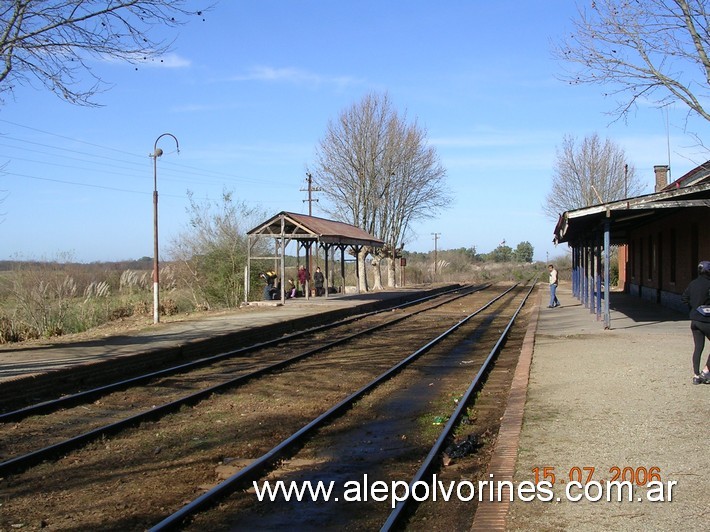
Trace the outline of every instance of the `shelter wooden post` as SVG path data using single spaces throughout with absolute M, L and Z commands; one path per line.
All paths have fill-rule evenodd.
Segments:
M 311 255 L 311 251 L 312 243 L 313 242 L 309 241 L 304 242 L 304 247 L 306 252 L 305 257 L 306 265 L 306 269 L 308 273 L 306 280 L 305 286 L 304 290 L 306 299 L 310 299 L 311 285 L 310 280 L 312 275 L 311 266 L 311 262 L 312 260 Z
M 285 258 L 286 238 L 285 221 L 283 217 L 281 217 L 281 233 L 280 240 L 281 244 L 280 249 L 281 266 L 280 271 L 280 299 L 282 304 L 285 304 Z
M 356 293 L 360 295 L 360 279 L 359 270 L 360 252 L 363 246 L 354 245 L 353 249 L 355 252 L 355 263 L 356 285 Z
M 329 294 L 330 280 L 329 255 L 329 253 L 331 246 L 327 244 L 323 244 L 324 254 L 325 259 L 324 263 L 325 291 L 325 296 L 327 299 Z
M 346 274 L 345 265 L 345 246 L 341 245 L 340 247 L 341 255 L 341 280 L 342 292 L 344 295 L 345 291 Z

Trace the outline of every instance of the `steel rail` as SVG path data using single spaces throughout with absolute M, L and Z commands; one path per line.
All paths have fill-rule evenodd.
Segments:
M 65 408 L 96 399 L 109 393 L 125 389 L 157 378 L 164 377 L 209 365 L 223 360 L 242 355 L 261 349 L 272 346 L 324 330 L 343 325 L 381 313 L 411 306 L 455 292 L 466 289 L 466 287 L 459 287 L 453 289 L 430 295 L 401 304 L 370 312 L 349 317 L 330 324 L 321 325 L 234 350 L 203 358 L 197 360 L 130 378 L 55 399 L 39 403 L 8 412 L 0 414 L 0 423 L 15 422 L 30 416 L 50 413 Z M 489 287 L 489 283 L 478 288 L 479 290 Z
M 456 408 L 419 469 L 410 482 L 408 487 L 410 495 L 414 485 L 419 482 L 431 471 L 445 444 L 453 432 L 465 410 L 469 406 L 469 402 L 474 395 L 482 386 L 492 361 L 496 359 L 514 323 L 537 283 L 536 277 L 530 288 L 487 357 L 466 391 L 458 403 Z M 410 503 L 412 496 L 398 502 L 381 528 L 379 532 L 388 532 L 402 523 L 405 516 L 405 511 Z
M 178 410 L 183 406 L 191 406 L 213 394 L 238 386 L 258 377 L 277 371 L 315 354 L 347 342 L 353 339 L 392 325 L 420 313 L 434 309 L 486 288 L 482 287 L 473 287 L 467 291 L 457 290 L 461 293 L 452 298 L 439 302 L 432 306 L 399 316 L 393 319 L 310 349 L 288 358 L 248 373 L 158 406 L 113 423 L 106 425 L 46 447 L 0 462 L 0 476 L 17 473 L 41 462 L 80 447 L 101 437 L 112 435 L 146 421 L 153 421 Z
M 245 467 L 149 529 L 149 532 L 155 532 L 175 529 L 187 518 L 210 506 L 219 499 L 241 488 L 248 486 L 249 482 L 256 480 L 268 472 L 277 462 L 286 458 L 289 452 L 304 443 L 313 432 L 332 419 L 348 410 L 357 400 L 397 374 L 403 369 L 450 335 L 471 319 L 489 307 L 518 286 L 518 282 L 469 315 L 465 317 L 435 338 L 431 340 L 367 384 L 326 411 Z

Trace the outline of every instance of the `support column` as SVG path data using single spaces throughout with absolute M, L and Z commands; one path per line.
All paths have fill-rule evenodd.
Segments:
M 579 244 L 575 244 L 572 250 L 572 267 L 573 283 L 572 287 L 573 293 L 571 294 L 579 300 L 580 295 L 579 284 L 579 271 L 580 267 L 579 252 Z
M 328 298 L 329 292 L 330 279 L 329 270 L 329 250 L 332 245 L 325 244 L 321 244 L 321 247 L 323 247 L 325 259 L 324 264 L 324 269 L 325 297 Z
M 605 259 L 604 264 L 604 308 L 603 312 L 605 329 L 610 329 L 610 288 L 610 222 L 607 218 L 604 225 L 604 255 Z
M 602 305 L 602 263 L 602 254 L 603 244 L 602 235 L 597 236 L 597 259 L 596 276 L 597 280 L 596 285 L 596 291 L 597 295 L 596 304 L 596 311 L 597 319 L 601 321 Z
M 250 275 L 251 257 L 252 239 L 252 235 L 248 235 L 247 240 L 247 263 L 245 269 L 245 277 L 244 284 L 245 282 L 244 299 L 244 303 L 247 304 L 249 300 L 250 287 L 251 273 Z
M 588 303 L 587 282 L 587 254 L 586 243 L 582 243 L 581 248 L 581 258 L 580 283 L 581 302 L 584 307 L 586 307 Z
M 355 245 L 353 248 L 355 252 L 355 262 L 356 284 L 356 293 L 360 295 L 360 281 L 359 270 L 360 252 L 363 246 Z
M 590 279 L 589 302 L 589 311 L 593 314 L 596 310 L 596 298 L 598 294 L 596 290 L 597 274 L 597 266 L 596 262 L 597 252 L 597 241 L 595 239 L 590 242 L 590 266 L 589 275 Z
M 342 287 L 341 292 L 344 296 L 345 292 L 346 281 L 345 258 L 345 246 L 341 245 L 340 247 L 341 255 L 341 285 Z

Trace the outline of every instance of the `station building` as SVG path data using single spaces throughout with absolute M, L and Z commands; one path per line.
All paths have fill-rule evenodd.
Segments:
M 619 246 L 619 284 L 629 294 L 679 310 L 686 310 L 679 297 L 696 274 L 699 260 L 710 260 L 710 161 L 707 161 L 673 182 L 668 184 L 669 166 L 655 166 L 655 189 L 654 193 L 568 211 L 561 215 L 554 230 L 554 242 L 559 243 L 567 242 L 572 251 L 572 286 L 574 295 L 608 324 L 609 276 L 609 255 L 611 246 Z

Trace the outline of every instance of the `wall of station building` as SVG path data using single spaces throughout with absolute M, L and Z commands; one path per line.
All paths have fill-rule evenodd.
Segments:
M 680 300 L 681 295 L 691 280 L 697 276 L 697 265 L 700 260 L 710 260 L 710 208 L 686 208 L 676 213 L 647 224 L 630 232 L 628 236 L 628 245 L 625 253 L 620 256 L 620 265 L 623 255 L 625 260 L 625 272 L 620 272 L 620 280 L 625 279 L 627 291 L 632 295 L 685 312 L 688 308 Z

